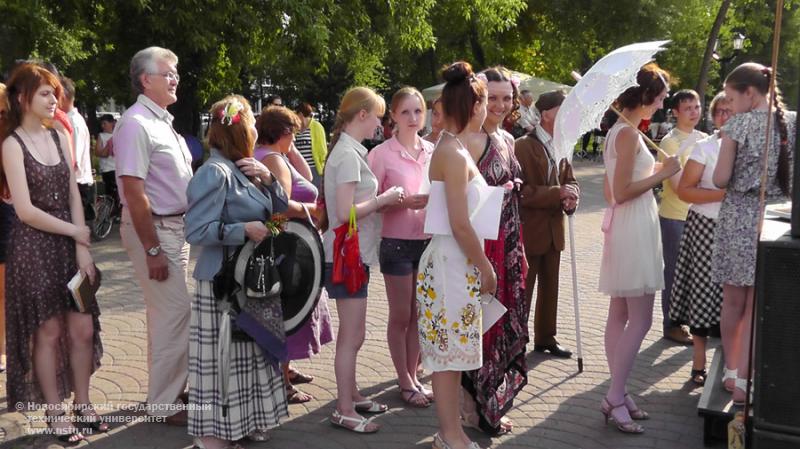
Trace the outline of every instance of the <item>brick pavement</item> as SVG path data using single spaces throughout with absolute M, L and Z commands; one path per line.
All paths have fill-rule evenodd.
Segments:
M 630 381 L 630 390 L 651 415 L 643 435 L 623 435 L 611 426 L 605 426 L 598 406 L 608 386 L 608 373 L 603 350 L 603 333 L 608 299 L 596 292 L 602 246 L 600 227 L 602 208 L 602 166 L 596 163 L 577 163 L 576 171 L 584 197 L 575 221 L 585 371 L 578 375 L 575 361 L 548 358 L 534 353 L 529 354 L 529 384 L 523 389 L 508 416 L 516 423 L 513 434 L 491 439 L 472 430 L 468 432 L 482 447 L 568 449 L 675 448 L 698 449 L 702 447 L 702 423 L 695 410 L 700 391 L 687 384 L 692 350 L 669 344 L 660 338 L 660 307 L 655 307 L 654 325 L 643 344 Z M 391 406 L 389 412 L 377 418 L 383 429 L 375 435 L 360 435 L 332 427 L 327 421 L 336 400 L 333 366 L 334 344 L 327 345 L 315 359 L 297 363 L 298 368 L 315 376 L 315 382 L 302 388 L 316 398 L 307 404 L 290 406 L 291 417 L 271 433 L 270 442 L 243 444 L 247 448 L 322 449 L 398 449 L 430 447 L 436 424 L 434 409 L 404 408 L 399 396 L 384 336 L 387 311 L 384 287 L 379 276 L 371 282 L 366 342 L 358 360 L 359 381 L 366 393 Z M 145 318 L 142 298 L 115 228 L 112 236 L 92 249 L 105 280 L 100 297 L 105 351 L 102 368 L 93 376 L 91 395 L 94 403 L 132 406 L 145 400 L 147 384 Z M 91 437 L 87 445 L 99 448 L 190 448 L 191 440 L 182 429 L 155 423 L 116 424 L 110 433 Z M 22 448 L 60 447 L 54 439 L 29 435 L 43 426 L 18 412 L 0 414 L 0 437 L 7 439 L 1 447 Z M 562 257 L 561 295 L 559 321 L 561 343 L 576 349 L 568 250 Z M 104 411 L 114 416 L 131 417 L 135 413 Z M 0 375 L 0 390 L 5 388 L 4 375 Z M 336 321 L 335 306 L 330 307 Z

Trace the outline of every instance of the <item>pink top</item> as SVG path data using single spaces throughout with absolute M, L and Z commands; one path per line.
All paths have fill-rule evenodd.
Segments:
M 429 160 L 434 148 L 434 144 L 417 137 L 416 149 L 422 149 L 416 160 L 410 155 L 395 136 L 372 149 L 367 157 L 370 168 L 378 180 L 378 194 L 394 186 L 402 186 L 407 196 L 419 193 L 420 188 L 427 175 Z M 415 210 L 404 208 L 390 208 L 383 213 L 382 237 L 409 240 L 424 240 L 430 237 L 424 233 L 425 209 Z
M 121 201 L 127 208 L 127 202 L 124 192 L 124 184 L 118 179 L 122 176 L 130 176 L 143 179 L 145 193 L 150 203 L 152 213 L 160 215 L 169 215 L 183 213 L 187 210 L 187 200 L 186 191 L 193 174 L 191 166 L 192 158 L 184 139 L 172 127 L 173 116 L 145 95 L 139 95 L 136 102 L 125 112 L 117 123 L 113 135 L 117 184 Z

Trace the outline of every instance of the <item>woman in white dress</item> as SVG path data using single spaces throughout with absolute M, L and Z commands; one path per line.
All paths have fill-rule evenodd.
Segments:
M 443 131 L 432 157 L 429 174 L 432 182 L 443 182 L 447 205 L 447 215 L 452 231 L 451 235 L 435 235 L 420 260 L 417 288 L 418 320 L 422 361 L 424 367 L 433 372 L 432 380 L 440 431 L 434 436 L 433 447 L 437 449 L 478 449 L 477 445 L 468 438 L 461 427 L 459 400 L 461 372 L 480 368 L 482 364 L 482 334 L 480 296 L 484 294 L 493 295 L 498 281 L 491 264 L 483 250 L 483 241 L 478 238 L 469 220 L 469 214 L 475 206 L 474 201 L 468 201 L 468 191 L 485 183 L 469 152 L 471 145 L 485 145 L 485 139 L 477 139 L 486 116 L 487 90 L 485 82 L 475 77 L 469 63 L 457 62 L 446 68 L 442 74 L 446 82 L 442 95 L 442 104 L 447 126 Z M 438 211 L 428 210 L 428 215 Z
M 657 205 L 651 189 L 681 169 L 676 157 L 666 158 L 658 171 L 654 171 L 655 161 L 637 130 L 620 119 L 609 131 L 605 142 L 604 161 L 606 172 L 605 194 L 611 207 L 607 209 L 603 227 L 605 235 L 599 282 L 600 291 L 611 297 L 605 335 L 605 347 L 611 378 L 609 390 L 601 405 L 601 410 L 607 420 L 612 417 L 620 431 L 627 433 L 641 433 L 645 429 L 633 420 L 647 419 L 648 415 L 638 408 L 626 391 L 626 383 L 642 341 L 651 326 L 655 293 L 664 287 L 662 255 Z M 669 74 L 654 64 L 648 64 L 637 73 L 637 85 L 628 89 L 617 98 L 616 103 L 625 118 L 635 126 L 661 108 L 668 93 Z

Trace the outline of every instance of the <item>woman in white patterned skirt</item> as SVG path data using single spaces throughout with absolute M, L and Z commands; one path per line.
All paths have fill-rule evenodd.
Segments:
M 236 448 L 231 443 L 246 437 L 260 442 L 267 438 L 266 430 L 279 424 L 279 419 L 288 416 L 286 393 L 282 375 L 277 363 L 268 363 L 262 349 L 253 341 L 231 341 L 228 402 L 226 414 L 218 386 L 220 377 L 218 338 L 222 312 L 213 293 L 213 278 L 222 265 L 225 246 L 232 252 L 248 240 L 259 242 L 267 236 L 266 222 L 272 214 L 286 209 L 288 201 L 284 191 L 269 170 L 252 156 L 256 136 L 255 121 L 248 103 L 242 96 L 228 96 L 212 106 L 208 139 L 212 155 L 193 177 L 187 190 L 189 206 L 185 217 L 187 242 L 202 248 L 194 272 L 197 285 L 191 312 L 189 347 L 189 403 L 194 404 L 188 415 L 188 432 L 195 437 L 195 446 L 202 449 Z
M 443 111 L 448 125 L 443 131 L 432 157 L 429 174 L 432 182 L 443 182 L 447 205 L 447 217 L 452 231 L 451 235 L 435 235 L 420 259 L 417 287 L 418 325 L 423 367 L 433 372 L 432 380 L 440 431 L 434 436 L 433 447 L 437 449 L 478 449 L 477 444 L 471 441 L 461 428 L 459 400 L 461 372 L 479 369 L 482 365 L 482 321 L 480 294 L 493 295 L 498 284 L 494 270 L 483 249 L 483 241 L 478 238 L 468 216 L 475 206 L 475 201 L 468 201 L 468 192 L 486 183 L 472 159 L 468 148 L 474 145 L 485 145 L 485 135 L 480 134 L 482 124 L 486 116 L 487 94 L 486 83 L 473 75 L 469 63 L 456 62 L 444 70 L 443 77 L 446 81 L 442 96 Z M 429 215 L 443 211 L 428 210 Z

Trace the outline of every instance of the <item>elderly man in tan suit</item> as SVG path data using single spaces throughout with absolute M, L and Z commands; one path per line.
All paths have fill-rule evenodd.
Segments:
M 534 286 L 539 281 L 534 319 L 534 352 L 548 352 L 553 356 L 571 358 L 571 352 L 560 345 L 556 339 L 558 290 L 560 255 L 565 246 L 564 229 L 564 213 L 572 214 L 578 205 L 579 189 L 570 164 L 566 159 L 555 161 L 552 139 L 555 117 L 565 97 L 563 91 L 552 91 L 541 95 L 534 105 L 541 115 L 541 120 L 530 133 L 517 140 L 515 144 L 515 153 L 523 172 L 520 208 L 524 245 L 529 268 L 525 294 L 529 311 L 531 305 Z

